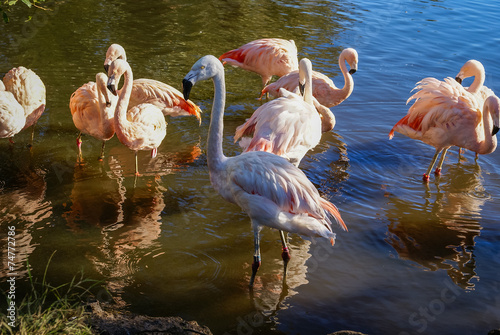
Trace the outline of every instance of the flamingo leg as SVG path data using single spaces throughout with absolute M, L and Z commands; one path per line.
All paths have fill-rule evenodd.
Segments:
M 439 161 L 438 166 L 435 171 L 436 176 L 441 174 L 442 167 L 444 160 L 446 154 L 449 148 L 445 148 L 447 149 L 444 149 L 441 155 L 441 157 Z
M 36 123 L 34 123 L 32 127 L 31 140 L 30 144 L 28 144 L 28 146 L 30 149 L 33 145 L 34 138 L 35 128 Z
M 76 141 L 78 149 L 78 157 L 77 161 L 80 162 L 82 162 L 82 153 L 81 148 L 82 142 L 81 137 L 82 133 L 80 132 L 78 136 Z
M 255 279 L 256 274 L 261 264 L 260 245 L 260 229 L 258 225 L 254 225 L 254 253 L 252 267 L 252 275 L 250 281 L 249 286 L 252 287 Z
M 138 151 L 135 151 L 135 176 L 140 176 L 138 169 Z
M 104 155 L 105 143 L 107 142 L 103 141 L 101 149 L 101 153 L 99 157 L 98 158 L 99 161 L 103 161 L 104 157 Z
M 280 237 L 282 244 L 282 253 L 281 255 L 284 262 L 284 276 L 286 276 L 287 266 L 288 263 L 291 258 L 287 244 L 285 235 L 283 231 L 281 229 L 280 232 Z
M 426 173 L 423 176 L 423 180 L 424 182 L 428 182 L 430 179 L 430 177 L 429 177 L 434 165 L 441 150 L 436 149 L 436 151 L 428 168 Z

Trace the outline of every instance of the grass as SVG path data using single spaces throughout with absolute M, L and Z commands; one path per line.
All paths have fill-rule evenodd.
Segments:
M 83 278 L 83 273 L 76 276 L 68 283 L 57 286 L 52 285 L 46 281 L 47 272 L 51 260 L 54 254 L 52 254 L 47 264 L 42 281 L 40 282 L 33 278 L 30 270 L 29 262 L 27 267 L 29 282 L 31 286 L 31 290 L 16 307 L 17 311 L 16 327 L 12 328 L 8 325 L 10 321 L 4 313 L 0 313 L 0 324 L 1 334 L 11 335 L 15 334 L 25 335 L 38 334 L 36 335 L 55 334 L 73 334 L 77 335 L 90 334 L 95 334 L 87 323 L 88 314 L 85 310 L 85 305 L 83 302 L 93 295 L 91 291 L 99 285 L 99 281 Z

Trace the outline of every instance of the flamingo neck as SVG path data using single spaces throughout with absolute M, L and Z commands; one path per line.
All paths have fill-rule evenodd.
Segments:
M 210 172 L 215 172 L 222 169 L 222 163 L 226 158 L 223 153 L 222 141 L 223 133 L 223 120 L 225 104 L 225 97 L 226 93 L 225 84 L 224 73 L 222 69 L 217 75 L 213 77 L 214 87 L 214 96 L 211 119 L 209 129 L 208 139 L 207 160 L 208 167 Z
M 478 148 L 474 151 L 480 154 L 488 154 L 492 152 L 496 149 L 497 143 L 497 139 L 495 134 L 492 137 L 493 121 L 490 110 L 483 110 L 483 120 L 482 125 L 480 124 L 481 129 L 478 131 L 484 132 L 482 135 L 483 141 L 478 142 Z
M 106 101 L 112 101 L 109 94 L 107 88 L 103 88 L 96 83 L 97 85 L 98 104 L 101 121 L 102 130 L 108 129 L 110 128 L 114 128 L 114 119 L 113 117 L 114 113 L 111 107 L 106 107 Z
M 470 86 L 468 90 L 469 92 L 474 94 L 478 93 L 481 89 L 484 83 L 485 79 L 485 75 L 484 71 L 478 71 L 478 73 L 474 76 L 474 80 L 472 84 Z
M 349 74 L 346 63 L 345 56 L 341 53 L 339 60 L 339 66 L 343 75 L 344 79 L 344 85 L 343 87 L 340 91 L 342 92 L 341 96 L 341 100 L 337 103 L 339 103 L 348 98 L 351 94 L 353 90 L 354 83 L 351 74 Z
M 124 83 L 123 87 L 120 91 L 115 111 L 114 118 L 115 129 L 116 133 L 120 140 L 124 137 L 123 129 L 127 127 L 130 123 L 127 119 L 127 114 L 128 106 L 132 90 L 133 76 L 132 72 L 129 67 L 124 74 Z

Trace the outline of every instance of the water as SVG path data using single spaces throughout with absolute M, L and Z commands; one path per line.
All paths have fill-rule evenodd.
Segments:
M 48 3 L 51 12 L 37 12 L 30 23 L 18 18 L 1 28 L 0 74 L 22 64 L 38 73 L 47 87 L 47 109 L 37 125 L 33 149 L 28 151 L 29 130 L 17 135 L 15 146 L 0 140 L 0 217 L 2 245 L 6 245 L 8 225 L 16 225 L 18 291 L 26 288 L 27 258 L 34 277 L 42 278 L 49 257 L 55 252 L 48 271 L 48 280 L 54 284 L 67 282 L 81 270 L 90 278 L 101 279 L 123 309 L 153 316 L 178 315 L 208 325 L 215 334 L 327 334 L 344 328 L 374 334 L 483 334 L 500 326 L 499 239 L 497 220 L 500 191 L 500 159 L 497 153 L 480 157 L 477 165 L 469 151 L 459 160 L 457 150 L 449 150 L 442 176 L 425 185 L 420 181 L 435 149 L 400 135 L 389 141 L 387 132 L 407 111 L 406 101 L 415 83 L 425 77 L 454 77 L 467 59 L 479 59 L 487 69 L 486 85 L 495 91 L 500 90 L 498 52 L 500 26 L 497 1 L 397 1 L 393 3 L 368 1 L 161 1 L 144 6 L 135 1 L 107 2 L 86 0 Z M 83 143 L 84 166 L 76 165 L 76 134 L 68 108 L 70 94 L 101 71 L 106 49 L 112 42 L 124 45 L 136 77 L 155 78 L 180 88 L 180 81 L 200 56 L 221 53 L 262 36 L 295 39 L 301 57 L 311 58 L 314 68 L 330 76 L 339 87 L 344 83 L 336 62 L 342 49 L 353 46 L 360 56 L 352 97 L 333 109 L 338 122 L 334 130 L 323 135 L 320 145 L 302 161 L 301 167 L 323 195 L 338 206 L 350 232 L 340 232 L 334 248 L 325 241 L 308 241 L 290 234 L 292 256 L 284 285 L 278 233 L 264 228 L 262 239 L 262 263 L 252 295 L 248 288 L 254 239 L 248 217 L 236 206 L 223 201 L 211 188 L 206 165 L 206 142 L 213 90 L 211 83 L 199 84 L 191 97 L 204 111 L 201 127 L 193 118 L 169 118 L 168 133 L 154 162 L 141 152 L 139 162 L 143 175 L 135 181 L 133 174 L 133 153 L 114 138 L 107 145 L 105 162 L 97 162 L 101 143 L 86 136 Z M 227 156 L 237 155 L 241 149 L 231 141 L 235 130 L 259 105 L 260 76 L 239 69 L 226 68 L 228 98 L 225 118 L 224 149 Z M 1 287 L 7 287 L 6 246 L 2 250 Z

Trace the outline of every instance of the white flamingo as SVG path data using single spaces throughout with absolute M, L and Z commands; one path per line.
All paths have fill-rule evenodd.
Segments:
M 116 96 L 109 94 L 107 87 L 107 77 L 103 72 L 96 74 L 96 82 L 89 82 L 83 85 L 74 92 L 71 96 L 69 105 L 73 121 L 76 127 L 80 132 L 77 138 L 78 154 L 79 161 L 82 160 L 81 146 L 82 142 L 81 137 L 82 133 L 90 135 L 102 142 L 101 154 L 98 159 L 101 160 L 104 158 L 104 150 L 106 141 L 112 138 L 115 132 L 114 123 L 114 117 L 116 102 Z
M 196 117 L 201 124 L 201 109 L 194 103 L 184 98 L 181 92 L 169 85 L 159 81 L 151 79 L 135 79 L 133 84 L 128 107 L 131 108 L 143 103 L 149 103 L 153 104 L 159 108 L 165 116 L 187 116 L 192 115 Z M 120 44 L 112 44 L 107 51 L 104 63 L 104 67 L 107 73 L 110 65 L 115 59 L 127 60 L 125 49 Z
M 235 157 L 226 157 L 223 153 L 222 145 L 223 119 L 226 93 L 223 65 L 216 57 L 209 55 L 203 57 L 195 63 L 183 81 L 184 96 L 188 98 L 191 87 L 199 81 L 212 79 L 214 83 L 214 97 L 208 138 L 207 161 L 212 185 L 224 199 L 240 206 L 250 217 L 254 232 L 254 241 L 255 247 L 250 284 L 252 286 L 258 269 L 261 263 L 259 234 L 262 226 L 267 226 L 283 231 L 297 233 L 309 236 L 320 236 L 330 239 L 333 245 L 335 237 L 331 227 L 330 217 L 345 229 L 346 227 L 337 208 L 331 203 L 320 196 L 317 190 L 302 171 L 282 157 L 266 152 L 247 152 Z M 284 239 L 282 239 L 283 247 L 286 248 Z
M 8 138 L 11 143 L 13 142 L 12 137 L 23 129 L 26 120 L 23 107 L 19 103 L 11 92 L 5 91 L 5 87 L 2 81 L 0 81 L 0 138 Z
M 303 97 L 282 89 L 281 97 L 270 101 L 259 107 L 245 123 L 237 128 L 234 138 L 235 142 L 241 139 L 240 144 L 246 151 L 266 151 L 286 158 L 292 163 L 297 166 L 308 151 L 316 146 L 321 138 L 321 119 L 313 104 L 311 79 L 312 66 L 309 59 L 305 58 L 299 62 L 299 79 L 303 92 Z M 252 138 L 244 137 L 253 135 Z
M 223 64 L 227 63 L 236 67 L 240 67 L 245 70 L 257 73 L 261 76 L 263 87 L 270 81 L 273 75 L 281 77 L 294 70 L 298 70 L 298 64 L 297 49 L 294 41 L 277 38 L 265 38 L 252 41 L 236 49 L 231 50 L 218 57 Z
M 319 72 L 313 70 L 312 77 L 313 95 L 320 104 L 329 108 L 338 105 L 350 96 L 354 87 L 354 82 L 351 75 L 357 71 L 358 65 L 358 55 L 355 49 L 351 48 L 347 48 L 342 51 L 339 58 L 339 66 L 344 77 L 344 87 L 339 89 L 335 85 L 331 79 Z M 279 97 L 280 87 L 292 92 L 296 90 L 299 80 L 299 76 L 298 69 L 280 78 L 275 82 L 264 87 L 261 97 L 267 94 L 269 94 L 275 97 Z M 351 69 L 347 70 L 346 61 L 349 65 Z
M 135 174 L 139 176 L 137 158 L 137 152 L 140 150 L 152 150 L 152 158 L 156 157 L 157 149 L 166 135 L 166 123 L 162 111 L 156 106 L 149 103 L 143 103 L 128 109 L 130 96 L 132 91 L 133 74 L 130 65 L 122 59 L 118 59 L 110 64 L 109 68 L 108 89 L 115 95 L 117 95 L 117 86 L 122 75 L 124 75 L 124 81 L 123 88 L 120 90 L 114 116 L 114 125 L 116 134 L 120 142 L 135 152 Z
M 46 102 L 46 90 L 41 78 L 31 70 L 22 66 L 12 69 L 4 76 L 3 83 L 6 91 L 8 91 L 12 93 L 14 97 L 24 110 L 24 125 L 21 131 L 31 126 L 33 126 L 31 138 L 31 143 L 33 142 L 34 132 L 34 126 L 44 111 Z

